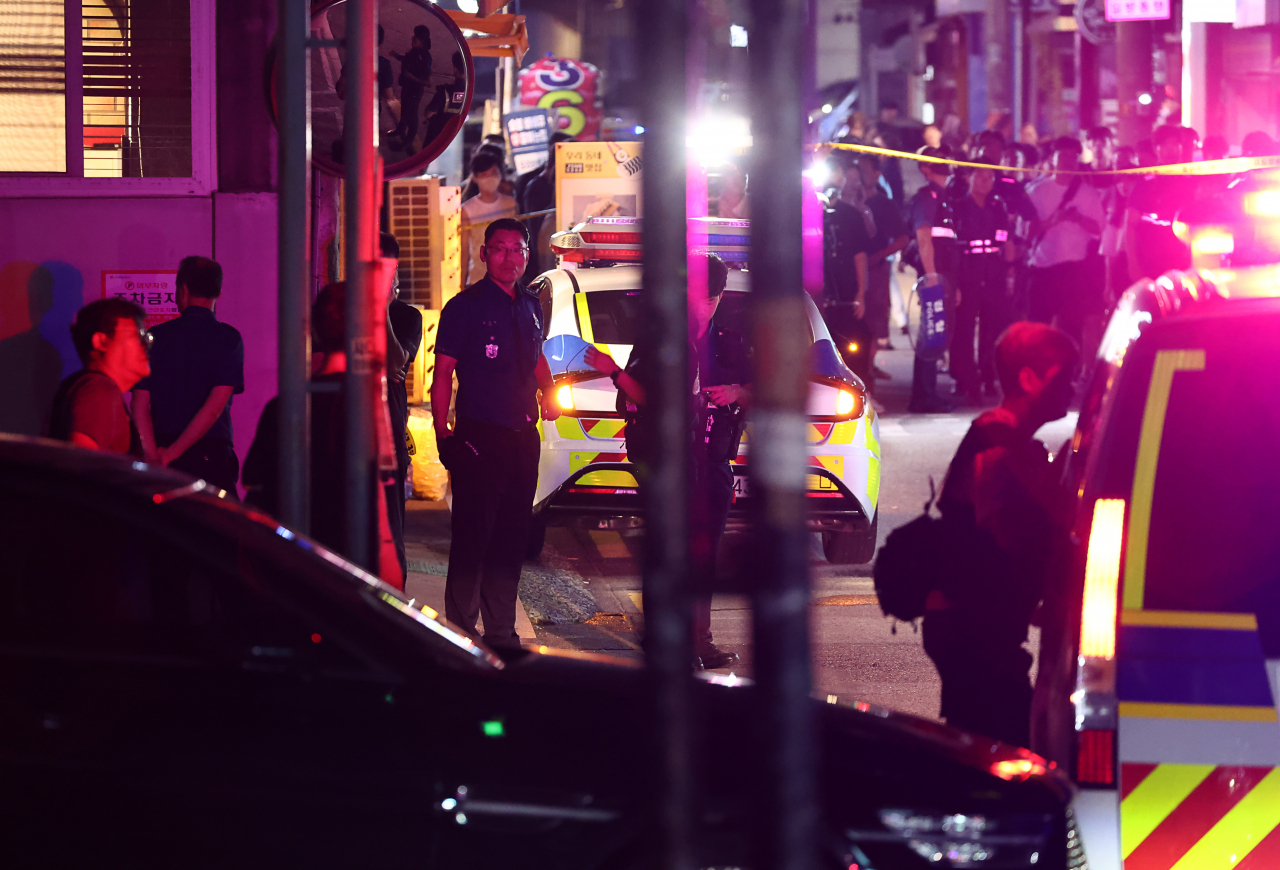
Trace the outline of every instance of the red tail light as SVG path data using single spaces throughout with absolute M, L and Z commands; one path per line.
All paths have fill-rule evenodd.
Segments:
M 1115 782 L 1114 759 L 1114 742 L 1115 732 L 1110 730 L 1098 730 L 1078 732 L 1077 781 L 1083 784 L 1111 785 Z
M 639 233 L 617 232 L 584 232 L 580 233 L 584 241 L 593 244 L 624 244 L 637 245 L 641 244 L 641 237 Z
M 1095 502 L 1087 554 L 1081 629 L 1080 656 L 1112 659 L 1115 651 L 1117 595 L 1124 530 L 1125 504 L 1124 499 L 1100 499 Z

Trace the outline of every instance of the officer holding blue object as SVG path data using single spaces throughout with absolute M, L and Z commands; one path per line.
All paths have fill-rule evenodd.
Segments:
M 955 330 L 951 344 L 951 368 L 956 385 L 956 396 L 977 407 L 982 404 L 981 386 L 988 396 L 996 397 L 995 340 L 1009 322 L 1007 274 L 1015 252 L 1009 240 L 1009 218 L 1003 202 L 994 196 L 995 170 L 984 168 L 972 171 L 968 192 L 953 204 L 957 241 L 957 284 L 961 298 L 955 313 Z M 975 336 L 978 344 L 978 362 L 974 363 Z
M 920 333 L 916 343 L 911 400 L 907 409 L 912 413 L 945 413 L 952 410 L 951 404 L 937 394 L 937 363 L 945 346 L 947 311 L 954 305 L 945 286 L 954 271 L 954 245 L 956 236 L 951 208 L 946 199 L 945 189 L 950 172 L 947 164 L 919 161 L 918 166 L 928 184 L 917 192 L 910 202 L 910 223 L 916 245 L 914 264 L 921 279 L 918 292 L 922 305 Z M 924 157 L 945 158 L 948 154 L 940 148 L 925 146 L 917 152 Z
M 539 418 L 550 421 L 560 416 L 552 394 L 552 375 L 542 351 L 542 312 L 537 296 L 519 282 L 529 257 L 527 229 L 518 221 L 506 217 L 488 224 L 480 254 L 488 274 L 449 301 L 441 312 L 430 400 L 440 459 L 449 471 L 453 490 L 450 557 L 445 593 L 445 617 L 474 637 L 477 617 L 483 615 L 485 641 L 496 650 L 520 650 L 515 624 L 518 584 L 528 540 L 537 481 L 540 445 L 537 427 Z M 448 420 L 454 372 L 458 378 L 456 421 L 451 429 Z

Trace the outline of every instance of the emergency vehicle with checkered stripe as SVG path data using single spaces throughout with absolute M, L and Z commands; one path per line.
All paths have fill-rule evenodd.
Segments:
M 1236 180 L 1212 199 L 1184 209 L 1172 227 L 1191 250 L 1191 268 L 1137 283 L 1123 295 L 1105 332 L 1073 439 L 1062 454 L 1066 481 L 1077 496 L 1075 529 L 1078 551 L 1060 599 L 1046 601 L 1033 719 L 1033 749 L 1072 771 L 1081 789 L 1073 805 L 1090 866 L 1096 870 L 1152 870 L 1280 868 L 1280 452 L 1280 175 L 1256 173 Z
M 551 239 L 563 267 L 541 274 L 532 285 L 541 299 L 545 333 L 544 354 L 550 365 L 562 416 L 554 422 L 540 424 L 541 454 L 531 552 L 540 550 L 547 525 L 584 525 L 591 528 L 628 528 L 642 524 L 641 503 L 633 470 L 627 459 L 623 418 L 615 411 L 616 389 L 610 379 L 584 363 L 586 347 L 594 344 L 625 366 L 641 326 L 641 226 L 638 218 L 594 217 Z M 821 533 L 825 556 L 834 563 L 864 563 L 874 556 L 878 523 L 877 505 L 881 472 L 879 422 L 863 382 L 846 367 L 815 304 L 806 296 L 813 365 L 808 401 L 808 521 L 810 529 Z M 716 323 L 746 336 L 750 274 L 747 269 L 750 240 L 749 220 L 691 219 L 690 234 L 692 249 L 714 251 L 730 265 L 728 285 L 716 315 Z M 750 493 L 749 424 L 734 464 L 735 496 L 729 527 L 743 524 Z

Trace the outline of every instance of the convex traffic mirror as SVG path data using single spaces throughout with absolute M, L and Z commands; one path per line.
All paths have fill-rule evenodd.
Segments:
M 378 146 L 387 179 L 419 174 L 459 135 L 471 104 L 474 88 L 474 70 L 468 45 L 456 25 L 436 4 L 422 0 L 380 0 L 378 7 L 378 35 L 376 83 Z M 311 8 L 310 92 L 313 165 L 336 176 L 344 174 L 344 104 L 349 95 L 345 44 L 347 3 L 342 0 L 317 0 Z M 272 83 L 276 81 L 274 52 L 270 62 Z M 275 90 L 273 86 L 272 108 L 275 115 Z

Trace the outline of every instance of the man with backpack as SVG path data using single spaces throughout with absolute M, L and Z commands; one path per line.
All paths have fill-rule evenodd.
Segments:
M 923 615 L 923 647 L 937 668 L 942 684 L 941 714 L 950 725 L 1023 747 L 1030 743 L 1031 655 L 1022 647 L 1052 566 L 1060 563 L 1068 547 L 1069 496 L 1054 483 L 1046 447 L 1033 436 L 1041 425 L 1066 415 L 1073 394 L 1072 377 L 1078 354 L 1074 342 L 1062 330 L 1040 323 L 1016 322 L 996 342 L 995 363 L 1003 394 L 1002 404 L 975 419 L 951 462 L 938 503 L 941 520 L 924 516 L 892 534 L 876 560 L 876 589 L 886 614 L 909 620 Z
M 728 267 L 719 256 L 707 253 L 706 295 L 689 294 L 689 386 L 691 427 L 692 491 L 690 501 L 690 550 L 693 580 L 706 590 L 714 583 L 716 557 L 734 495 L 734 475 L 730 462 L 736 457 L 751 396 L 751 364 L 746 339 L 712 320 L 727 286 Z M 635 347 L 624 370 L 605 352 L 591 346 L 585 353 L 585 363 L 608 375 L 618 389 L 617 407 L 626 422 L 627 455 L 637 467 L 637 478 L 643 486 L 647 479 L 647 467 L 653 460 L 652 418 L 644 412 L 647 396 L 641 373 L 644 348 Z M 701 594 L 693 601 L 694 668 L 707 670 L 725 667 L 739 660 L 737 653 L 717 648 L 712 641 L 710 594 Z

